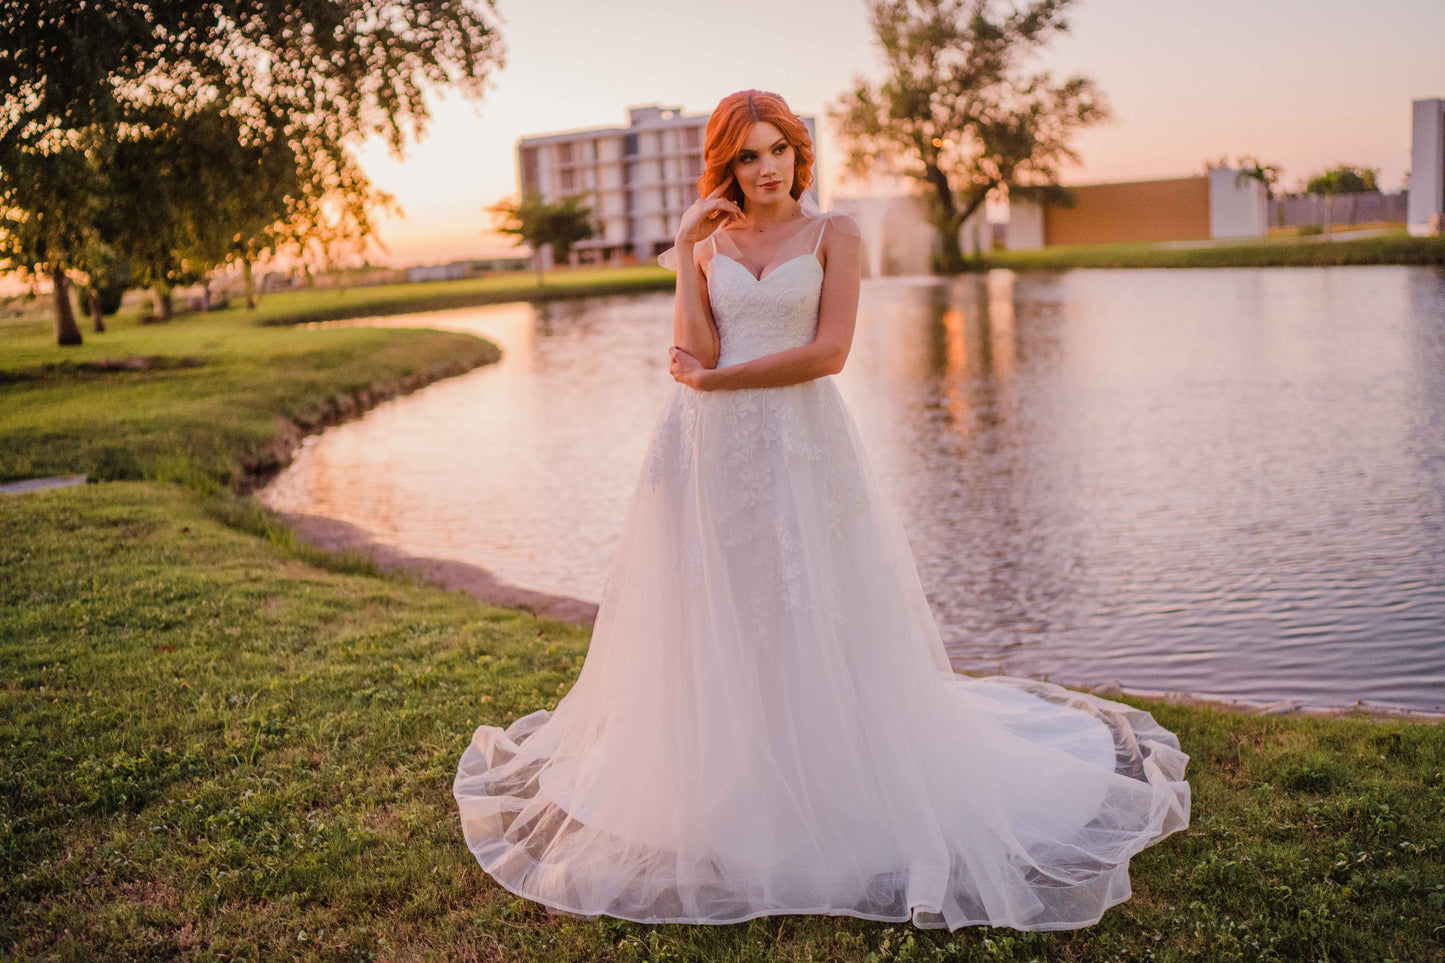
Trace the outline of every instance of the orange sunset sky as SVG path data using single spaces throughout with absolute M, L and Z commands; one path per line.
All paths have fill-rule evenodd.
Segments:
M 1248 152 L 1284 167 L 1282 185 L 1293 190 L 1307 176 L 1339 161 L 1380 168 L 1382 190 L 1399 190 L 1409 165 L 1411 99 L 1445 95 L 1445 2 L 1385 0 L 1369 5 L 1328 0 L 1218 0 L 1212 3 L 1081 0 L 1070 15 L 1071 31 L 1048 46 L 1038 64 L 1059 74 L 1078 71 L 1097 80 L 1115 110 L 1114 122 L 1088 131 L 1076 142 L 1084 162 L 1064 179 L 1073 183 L 1190 175 L 1200 171 L 1205 159 Z M 706 114 L 730 91 L 754 86 L 783 94 L 795 111 L 818 117 L 823 207 L 834 193 L 846 193 L 823 108 L 860 72 L 877 77 L 882 68 L 860 0 L 738 0 L 729 3 L 651 0 L 590 4 L 552 0 L 502 0 L 498 7 L 508 60 L 481 101 L 438 97 L 432 127 L 399 163 L 377 142 L 362 149 L 363 165 L 375 182 L 395 195 L 406 217 L 384 220 L 380 236 L 389 249 L 372 254 L 378 263 L 426 263 L 509 251 L 513 239 L 491 235 L 484 206 L 516 192 L 515 143 L 525 135 L 582 127 L 625 124 L 627 106 L 656 102 Z
M 1282 166 L 1285 189 L 1337 161 L 1379 167 L 1383 190 L 1399 190 L 1409 165 L 1411 98 L 1445 95 L 1445 2 L 1385 0 L 1369 5 L 1328 0 L 1217 0 L 1213 3 L 1082 0 L 1070 14 L 1071 32 L 1051 43 L 1038 64 L 1060 74 L 1077 71 L 1095 79 L 1111 101 L 1116 119 L 1077 140 L 1084 163 L 1065 177 L 1071 183 L 1190 175 L 1208 158 L 1249 152 Z M 498 6 L 508 59 L 484 99 L 440 98 L 427 136 L 399 163 L 377 142 L 362 149 L 363 165 L 375 182 L 395 195 L 406 217 L 383 221 L 376 263 L 425 263 L 510 251 L 512 240 L 487 233 L 491 221 L 481 208 L 516 191 L 515 142 L 522 136 L 571 128 L 625 124 L 627 106 L 656 102 L 705 114 L 730 91 L 753 86 L 781 93 L 795 111 L 818 117 L 823 206 L 834 193 L 845 193 L 823 108 L 860 72 L 877 77 L 882 66 L 859 0 L 738 0 L 729 3 L 652 0 L 591 4 L 553 0 L 502 0 Z

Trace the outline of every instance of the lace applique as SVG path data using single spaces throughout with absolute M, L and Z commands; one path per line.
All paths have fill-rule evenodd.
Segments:
M 677 483 L 685 479 L 693 460 L 698 412 L 699 393 L 690 389 L 678 392 L 673 403 L 669 404 L 654 428 L 652 445 L 647 456 L 651 486 L 653 491 L 666 481 Z
M 719 367 L 732 365 L 808 343 L 816 334 L 823 269 L 814 254 L 806 253 L 778 266 L 761 281 L 756 280 L 743 265 L 720 253 L 712 261 L 709 290 L 720 341 Z
M 706 513 L 704 543 L 728 565 L 740 563 L 750 569 L 746 584 L 762 587 L 739 599 L 748 627 L 761 647 L 782 636 L 782 620 L 820 604 L 836 607 L 838 601 L 826 578 L 820 582 L 823 595 L 814 599 L 803 561 L 800 518 L 813 517 L 836 542 L 846 535 L 848 523 L 868 510 L 859 463 L 848 431 L 846 410 L 831 378 L 825 377 L 795 385 L 700 392 L 682 387 L 659 423 L 649 458 L 652 486 L 675 485 L 676 504 L 693 504 Z M 719 368 L 806 344 L 815 338 L 824 269 L 817 259 L 822 231 L 811 236 L 812 249 L 777 264 L 760 280 L 729 254 L 715 253 L 703 263 L 720 342 Z M 702 546 L 694 542 L 680 547 L 678 558 L 689 603 L 700 601 L 708 578 L 727 576 L 711 571 L 712 560 L 704 561 Z M 779 494 L 790 490 L 792 472 L 809 472 L 826 480 L 817 505 L 779 504 Z M 706 451 L 699 451 L 700 427 L 705 436 Z

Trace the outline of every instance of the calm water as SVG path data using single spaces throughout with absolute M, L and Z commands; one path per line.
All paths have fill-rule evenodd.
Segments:
M 1445 710 L 1445 271 L 1374 266 L 1369 268 L 1087 272 L 865 282 L 855 343 L 840 381 L 882 485 L 905 519 L 922 578 L 956 668 L 1038 676 L 1078 686 L 1118 679 L 1127 688 L 1324 705 L 1369 704 Z M 596 601 L 669 379 L 670 293 L 542 306 L 507 305 L 363 322 L 454 327 L 483 334 L 504 347 L 501 363 L 425 389 L 308 440 L 292 466 L 261 494 L 275 508 L 340 517 L 409 552 L 475 562 L 522 586 Z

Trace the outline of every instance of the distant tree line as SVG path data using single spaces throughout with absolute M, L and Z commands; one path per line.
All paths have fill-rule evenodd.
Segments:
M 380 135 L 399 158 L 410 134 L 420 138 L 430 117 L 424 93 L 444 85 L 478 97 L 505 55 L 490 0 L 314 0 L 285 4 L 262 0 L 118 0 L 81 4 L 66 0 L 11 0 L 0 12 L 0 192 L 0 270 L 52 283 L 57 343 L 78 344 L 83 340 L 70 306 L 70 286 L 76 281 L 98 331 L 127 286 L 153 289 L 158 316 L 169 317 L 173 287 L 195 283 L 222 266 L 240 266 L 254 305 L 251 265 L 282 254 L 312 264 L 365 248 L 378 212 L 395 209 L 394 199 L 370 183 L 355 159 L 354 148 L 370 135 Z

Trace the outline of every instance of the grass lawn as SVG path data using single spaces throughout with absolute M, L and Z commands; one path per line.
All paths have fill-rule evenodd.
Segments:
M 1135 700 L 1179 736 L 1190 758 L 1193 825 L 1134 858 L 1134 895 L 1087 930 L 1043 935 L 974 927 L 951 933 L 841 918 L 779 916 L 722 928 L 557 918 L 489 881 L 464 845 L 449 788 L 457 760 L 477 723 L 500 724 L 558 700 L 578 674 L 587 642 L 585 630 L 332 563 L 323 566 L 226 524 L 217 500 L 175 484 L 120 482 L 0 498 L 0 556 L 3 772 L 0 776 L 0 948 L 18 958 L 637 960 L 1445 960 L 1445 726 L 1248 715 Z
M 1311 238 L 1279 237 L 1207 247 L 1189 248 L 1165 247 L 1150 243 L 1124 243 L 1052 247 L 1023 251 L 990 251 L 978 266 L 984 268 L 1008 268 L 1016 270 L 1056 270 L 1074 268 L 1319 266 L 1385 264 L 1445 265 L 1445 237 L 1412 237 L 1402 231 L 1392 234 L 1338 241 Z
M 1190 760 L 1193 824 L 1133 860 L 1134 895 L 1087 930 L 1041 934 L 975 927 L 952 933 L 842 918 L 782 916 L 731 926 L 646 925 L 555 917 L 493 884 L 465 848 L 449 787 L 472 728 L 555 705 L 578 675 L 588 631 L 378 573 L 366 562 L 303 548 L 263 507 L 230 491 L 296 426 L 348 415 L 376 396 L 496 358 L 494 345 L 462 334 L 394 329 L 313 331 L 250 325 L 233 313 L 185 317 L 149 327 L 122 318 L 78 349 L 55 349 L 42 325 L 0 326 L 0 478 L 83 472 L 118 481 L 0 498 L 0 955 L 21 959 L 123 959 L 887 961 L 1000 960 L 1445 960 L 1445 724 L 1244 715 L 1128 697 L 1178 734 Z M 161 359 L 142 371 L 109 371 L 101 361 L 127 357 Z

